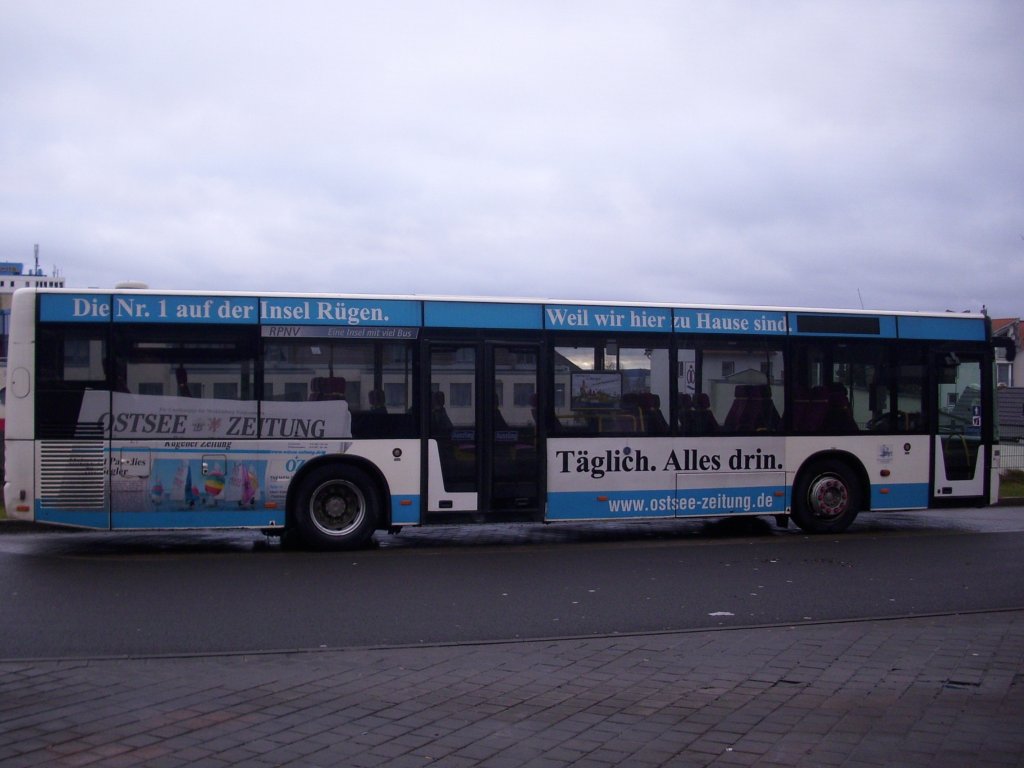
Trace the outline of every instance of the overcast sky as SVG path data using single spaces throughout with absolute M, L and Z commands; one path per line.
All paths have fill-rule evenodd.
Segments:
M 0 260 L 30 262 L 37 242 L 45 271 L 57 266 L 71 287 L 105 286 L 130 278 L 160 288 L 416 293 L 959 311 L 987 306 L 994 316 L 1024 316 L 1024 3 L 979 1 L 672 1 L 348 2 L 325 0 L 0 0 Z

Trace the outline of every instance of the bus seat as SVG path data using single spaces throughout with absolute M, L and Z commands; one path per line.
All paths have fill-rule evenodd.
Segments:
M 310 400 L 341 400 L 345 399 L 346 381 L 344 377 L 332 377 L 314 377 L 310 383 Z
M 386 414 L 387 412 L 385 393 L 379 389 L 374 389 L 369 392 L 368 398 L 369 402 L 369 410 L 375 413 Z
M 631 416 L 639 422 L 642 412 L 642 394 L 638 392 L 630 392 L 622 395 L 620 403 L 620 408 L 622 412 Z
M 711 408 L 710 398 L 707 393 L 702 392 L 697 395 L 694 401 L 695 407 L 693 416 L 694 426 L 694 435 L 709 435 L 719 433 L 719 426 L 716 418 Z
M 850 403 L 845 386 L 839 383 L 834 383 L 828 390 L 827 410 L 822 423 L 822 430 L 829 434 L 847 434 L 859 432 L 858 426 L 852 414 Z
M 627 413 L 612 413 L 598 415 L 598 431 L 602 433 L 617 433 L 622 432 L 633 433 L 637 431 L 637 421 L 635 416 Z
M 643 410 L 643 415 L 644 423 L 647 434 L 652 435 L 661 435 L 668 434 L 670 430 L 669 425 L 661 410 L 660 403 L 660 397 L 652 393 L 645 393 L 641 398 L 641 403 Z
M 806 396 L 798 396 L 794 401 L 794 410 L 793 429 L 797 432 L 803 432 L 816 433 L 821 431 L 823 421 L 828 408 L 828 398 L 826 389 L 822 386 L 814 386 Z
M 736 385 L 734 391 L 734 400 L 726 417 L 723 424 L 723 430 L 727 432 L 734 432 L 743 430 L 743 420 L 745 419 L 749 404 L 750 397 L 748 385 Z
M 445 407 L 446 401 L 444 392 L 437 390 L 432 393 L 432 404 L 430 417 L 431 423 L 431 435 L 440 439 L 450 439 L 453 425 Z
M 684 393 L 678 394 L 678 421 L 681 434 L 688 435 L 694 433 L 694 415 L 693 398 L 690 394 Z
M 770 385 L 753 385 L 748 388 L 749 398 L 748 405 L 743 417 L 742 430 L 755 432 L 772 431 L 777 431 L 781 423 L 781 419 L 772 399 Z

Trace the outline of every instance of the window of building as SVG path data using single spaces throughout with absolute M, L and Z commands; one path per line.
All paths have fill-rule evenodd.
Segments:
M 452 382 L 450 386 L 449 403 L 449 407 L 454 408 L 473 408 L 473 396 L 472 398 L 473 386 L 471 383 L 463 382 Z
M 1013 367 L 1011 363 L 1003 361 L 997 361 L 996 366 L 996 384 L 1000 387 L 1013 387 Z
M 517 407 L 528 407 L 533 405 L 534 398 L 536 390 L 535 383 L 514 383 L 513 405 Z

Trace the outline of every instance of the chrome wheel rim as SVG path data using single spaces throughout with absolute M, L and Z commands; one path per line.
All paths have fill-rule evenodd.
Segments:
M 817 478 L 812 482 L 808 494 L 809 506 L 816 517 L 828 519 L 832 519 L 842 516 L 849 508 L 850 500 L 849 491 L 845 484 L 838 477 L 829 475 Z
M 309 505 L 310 518 L 317 529 L 329 536 L 344 536 L 356 530 L 366 517 L 366 502 L 363 493 L 356 485 L 344 480 L 332 480 L 322 484 L 312 494 Z

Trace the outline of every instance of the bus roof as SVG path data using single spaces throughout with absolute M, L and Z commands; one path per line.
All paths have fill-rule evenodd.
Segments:
M 382 294 L 329 292 L 241 291 L 182 289 L 161 290 L 148 287 L 120 286 L 112 288 L 91 287 L 87 288 L 47 288 L 33 287 L 19 288 L 15 293 L 26 292 L 45 294 L 184 296 L 216 296 L 264 299 L 280 299 L 285 298 L 319 300 L 346 299 L 368 301 L 448 302 L 470 304 L 569 305 L 600 307 L 620 307 L 701 310 L 758 311 L 844 315 L 934 317 L 981 320 L 987 317 L 983 312 L 956 312 L 949 310 L 900 310 L 833 308 L 785 305 L 763 305 L 688 303 L 662 301 L 590 299 L 483 295 L 479 296 L 434 294 Z

